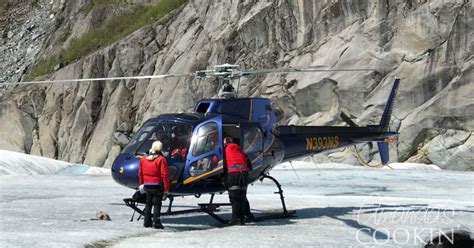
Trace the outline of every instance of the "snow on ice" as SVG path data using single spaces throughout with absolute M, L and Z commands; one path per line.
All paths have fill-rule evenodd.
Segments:
M 141 221 L 130 222 L 132 211 L 122 204 L 122 198 L 130 197 L 134 190 L 120 186 L 113 181 L 108 170 L 69 163 L 7 151 L 0 151 L 0 247 L 83 247 L 87 245 L 125 247 L 147 247 L 151 246 L 182 247 L 208 246 L 215 247 L 298 247 L 302 246 L 325 247 L 421 247 L 424 241 L 440 233 L 463 230 L 473 233 L 474 226 L 473 172 L 440 171 L 435 165 L 391 164 L 392 169 L 373 169 L 341 164 L 316 164 L 301 162 L 293 162 L 293 167 L 285 163 L 276 167 L 270 174 L 282 184 L 288 209 L 296 211 L 297 216 L 290 219 L 269 220 L 242 226 L 225 227 L 207 215 L 199 213 L 162 217 L 165 230 L 144 229 Z M 281 204 L 278 195 L 272 194 L 277 189 L 271 181 L 255 182 L 249 189 L 249 201 L 256 216 L 280 210 Z M 193 197 L 177 198 L 174 203 L 174 210 L 188 209 L 210 199 L 207 195 L 198 199 Z M 112 221 L 93 220 L 98 211 L 108 212 Z M 215 197 L 215 202 L 228 202 L 228 196 L 224 194 Z M 224 208 L 218 213 L 225 218 L 230 218 L 230 209 Z

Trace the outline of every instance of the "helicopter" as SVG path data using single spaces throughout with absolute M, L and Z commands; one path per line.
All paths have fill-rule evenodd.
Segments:
M 153 141 L 158 139 L 164 143 L 164 154 L 168 162 L 170 185 L 170 205 L 167 213 L 171 214 L 172 196 L 211 194 L 210 204 L 200 204 L 201 209 L 224 224 L 226 221 L 214 214 L 212 208 L 227 204 L 212 203 L 214 194 L 227 191 L 223 181 L 225 171 L 223 157 L 224 146 L 223 141 L 224 137 L 231 137 L 243 150 L 248 156 L 253 168 L 249 173 L 249 183 L 268 178 L 277 184 L 284 212 L 270 217 L 284 217 L 292 215 L 286 208 L 281 186 L 276 179 L 267 174 L 277 164 L 322 152 L 328 150 L 370 141 L 377 142 L 382 162 L 387 163 L 389 159 L 388 144 L 397 133 L 388 130 L 393 102 L 400 80 L 396 78 L 379 125 L 359 127 L 343 113 L 342 118 L 348 123 L 350 127 L 316 126 L 287 126 L 277 125 L 277 114 L 273 108 L 270 99 L 257 97 L 239 98 L 230 81 L 258 74 L 300 72 L 312 72 L 319 71 L 318 67 L 298 69 L 241 70 L 239 65 L 225 64 L 216 66 L 214 70 L 198 71 L 194 74 L 197 78 L 216 77 L 224 81 L 219 99 L 200 99 L 195 105 L 192 113 L 165 114 L 146 120 L 135 136 L 116 159 L 111 169 L 114 180 L 120 184 L 133 189 L 138 189 L 138 160 L 148 151 Z M 139 211 L 130 199 L 125 199 L 127 205 Z
M 222 88 L 218 98 L 202 99 L 196 103 L 191 113 L 178 113 L 162 114 L 145 121 L 130 141 L 116 158 L 111 168 L 112 178 L 119 184 L 137 191 L 132 198 L 123 199 L 126 205 L 134 210 L 132 221 L 136 212 L 144 215 L 138 204 L 144 203 L 144 196 L 138 192 L 138 166 L 140 158 L 146 155 L 153 142 L 159 139 L 163 144 L 163 153 L 168 163 L 170 188 L 168 196 L 169 202 L 168 210 L 162 214 L 167 215 L 195 212 L 205 212 L 221 223 L 228 222 L 215 213 L 220 206 L 231 205 L 227 203 L 213 203 L 214 195 L 228 191 L 223 183 L 225 176 L 225 167 L 223 153 L 224 148 L 223 139 L 230 136 L 247 155 L 252 165 L 252 169 L 249 173 L 249 184 L 259 180 L 269 179 L 276 184 L 282 205 L 283 211 L 254 218 L 258 221 L 273 218 L 285 218 L 294 216 L 295 211 L 287 211 L 281 186 L 277 180 L 268 174 L 278 164 L 334 149 L 366 142 L 376 142 L 382 163 L 386 164 L 389 160 L 389 152 L 388 145 L 398 133 L 388 129 L 395 96 L 400 82 L 399 77 L 395 79 L 381 118 L 378 125 L 358 126 L 345 114 L 341 112 L 341 117 L 349 126 L 310 126 L 278 125 L 277 112 L 268 98 L 256 97 L 238 97 L 238 91 L 231 84 L 231 80 L 239 80 L 243 77 L 249 77 L 264 74 L 277 74 L 307 72 L 348 71 L 366 71 L 372 69 L 323 69 L 319 66 L 292 68 L 253 70 L 243 70 L 239 65 L 221 64 L 210 70 L 203 70 L 185 74 L 171 74 L 143 76 L 40 81 L 25 82 L 30 84 L 43 83 L 63 83 L 72 82 L 164 78 L 174 77 L 215 78 L 222 81 Z M 209 203 L 199 204 L 199 208 L 179 211 L 172 211 L 173 198 L 179 196 L 194 196 L 199 197 L 203 194 L 212 194 Z

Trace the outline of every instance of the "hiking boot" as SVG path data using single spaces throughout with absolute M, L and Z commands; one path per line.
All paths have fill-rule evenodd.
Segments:
M 152 227 L 152 222 L 150 221 L 145 221 L 144 223 L 144 227 L 147 228 Z
M 230 220 L 228 223 L 229 226 L 238 225 L 245 225 L 244 221 L 242 221 L 239 219 L 233 219 L 235 220 Z
M 162 222 L 155 222 L 153 228 L 158 229 L 164 229 L 164 226 L 160 223 Z
M 240 224 L 240 220 L 233 219 L 231 220 L 227 223 L 229 226 L 238 225 Z
M 251 215 L 246 215 L 244 218 L 244 222 L 246 223 L 250 223 L 254 221 L 255 218 L 253 214 L 249 214 Z

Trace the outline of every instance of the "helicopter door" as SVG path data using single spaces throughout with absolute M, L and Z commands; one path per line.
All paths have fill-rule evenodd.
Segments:
M 202 179 L 217 175 L 223 172 L 222 149 L 222 118 L 219 116 L 208 120 L 200 124 L 195 128 L 192 136 L 190 149 L 187 157 L 184 175 L 184 185 Z
M 262 164 L 263 158 L 262 154 L 263 152 L 263 135 L 261 129 L 257 123 L 243 123 L 245 124 L 240 124 L 241 130 L 240 145 L 242 149 L 246 154 L 251 162 L 254 169 L 258 167 Z

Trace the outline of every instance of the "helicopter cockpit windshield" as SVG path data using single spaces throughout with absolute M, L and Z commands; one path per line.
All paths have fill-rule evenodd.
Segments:
M 137 154 L 147 154 L 153 142 L 158 140 L 163 143 L 163 149 L 162 154 L 166 157 L 180 158 L 184 159 L 186 157 L 187 149 L 189 146 L 192 127 L 188 124 L 175 122 L 168 122 L 165 121 L 157 123 L 147 123 L 139 130 L 137 134 L 124 149 L 124 153 Z

